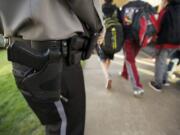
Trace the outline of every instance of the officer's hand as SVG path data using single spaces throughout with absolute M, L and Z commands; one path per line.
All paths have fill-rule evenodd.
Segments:
M 104 40 L 105 34 L 102 32 L 98 38 L 97 43 L 99 46 L 103 44 Z

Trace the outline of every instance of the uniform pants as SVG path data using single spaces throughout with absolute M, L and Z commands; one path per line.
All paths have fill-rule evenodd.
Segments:
M 136 63 L 135 59 L 139 52 L 141 48 L 139 45 L 134 42 L 130 40 L 126 40 L 125 42 L 124 49 L 125 60 L 122 73 L 122 77 L 128 80 L 129 79 L 130 79 L 132 86 L 133 90 L 142 89 L 142 84 L 140 83 L 140 79 L 138 73 L 136 65 Z
M 85 91 L 83 74 L 82 69 L 80 63 L 75 65 L 67 66 L 65 62 L 61 64 L 63 64 L 62 77 L 62 85 L 61 96 L 62 94 L 64 99 L 63 99 L 53 102 L 40 102 L 36 100 L 35 100 L 31 97 L 29 97 L 22 92 L 24 90 L 20 90 L 22 94 L 31 108 L 38 117 L 39 118 L 45 119 L 45 122 L 41 124 L 45 125 L 46 131 L 46 135 L 84 135 L 85 115 Z M 29 69 L 28 67 L 15 63 L 13 65 L 13 71 L 16 82 L 18 87 L 21 85 L 21 82 L 24 76 Z M 48 78 L 48 73 L 47 76 Z
M 63 101 L 63 105 L 65 113 L 63 113 L 63 108 L 59 110 L 62 119 L 61 123 L 46 125 L 46 135 L 84 135 L 85 115 L 85 98 L 84 83 L 82 72 L 80 65 L 75 65 L 70 67 L 65 67 L 65 68 L 63 72 L 63 84 L 62 82 L 63 88 L 63 95 L 66 97 L 68 97 L 68 103 L 64 102 Z M 60 107 L 61 105 L 61 103 L 59 103 Z M 67 133 L 65 134 L 65 130 Z M 58 102 L 57 105 L 58 106 Z

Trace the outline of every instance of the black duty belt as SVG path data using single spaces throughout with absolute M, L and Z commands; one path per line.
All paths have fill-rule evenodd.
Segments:
M 67 46 L 68 44 L 68 40 L 54 40 L 50 41 L 31 41 L 31 47 L 35 49 L 59 49 L 57 48 L 61 49 L 62 44 L 63 45 Z
M 16 41 L 11 45 L 8 48 L 8 60 L 28 66 L 38 70 L 42 68 L 44 64 L 48 61 L 52 62 L 59 58 L 63 56 L 67 61 L 67 64 L 70 65 L 74 64 L 79 63 L 81 59 L 82 50 L 85 41 L 84 40 L 84 39 L 77 36 L 75 36 L 70 39 L 66 40 L 46 41 Z M 27 46 L 28 43 L 31 46 Z
M 54 51 L 59 51 L 62 55 L 66 57 L 68 55 L 69 41 L 70 40 L 54 40 L 50 41 L 31 41 L 30 45 L 31 47 L 32 48 L 38 50 L 42 52 L 46 51 L 48 49 Z

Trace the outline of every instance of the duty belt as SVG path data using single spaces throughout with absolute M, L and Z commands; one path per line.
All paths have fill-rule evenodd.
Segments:
M 66 40 L 53 40 L 51 41 L 31 41 L 30 46 L 31 44 L 31 48 L 41 51 L 42 51 L 42 52 L 47 50 L 48 49 L 52 50 L 53 51 L 59 51 L 59 53 L 65 57 L 67 57 L 68 53 L 69 44 L 67 43 L 70 41 Z
M 25 65 L 29 67 L 33 67 L 33 68 L 38 70 L 42 68 L 47 62 L 51 62 L 56 61 L 59 57 L 63 57 L 65 58 L 68 65 L 72 65 L 80 62 L 81 58 L 82 50 L 84 43 L 84 39 L 77 36 L 75 36 L 71 38 L 66 40 L 62 40 L 40 41 L 30 41 L 20 40 L 16 40 L 13 44 L 9 45 L 8 50 L 8 60 L 21 64 Z M 29 46 L 27 45 L 28 43 L 29 45 Z

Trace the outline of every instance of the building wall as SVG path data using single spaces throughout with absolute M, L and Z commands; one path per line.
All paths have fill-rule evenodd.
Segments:
M 160 4 L 161 0 L 143 0 L 146 1 L 153 5 L 154 6 L 156 6 Z M 128 2 L 128 0 L 114 0 L 114 4 L 115 3 L 119 6 L 121 6 Z M 103 3 L 104 0 L 99 0 Z
M 121 6 L 127 2 L 129 0 L 114 0 L 114 3 L 119 6 Z M 105 1 L 103 0 L 99 0 L 103 3 Z
M 156 6 L 160 4 L 161 2 L 161 0 L 143 0 L 147 2 L 148 2 L 154 6 Z
M 114 4 L 115 3 L 119 6 L 121 6 L 125 4 L 128 0 L 114 0 Z

